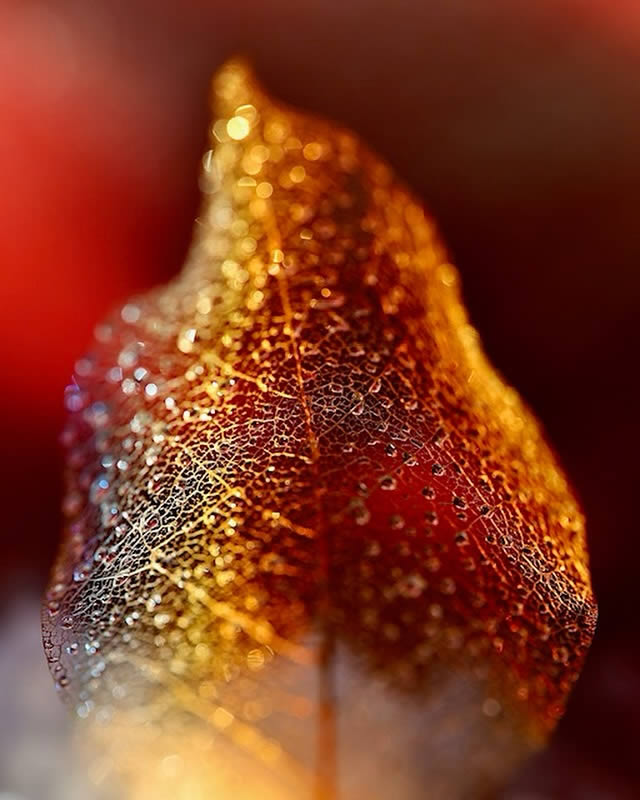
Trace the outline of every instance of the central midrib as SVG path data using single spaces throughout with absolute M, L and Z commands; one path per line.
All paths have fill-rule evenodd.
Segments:
M 313 791 L 314 800 L 337 800 L 337 746 L 335 682 L 334 668 L 335 636 L 331 619 L 331 558 L 332 554 L 331 527 L 327 524 L 324 509 L 325 486 L 319 466 L 320 450 L 313 426 L 310 404 L 304 385 L 301 357 L 295 332 L 294 319 L 290 300 L 288 282 L 283 268 L 278 271 L 278 282 L 286 329 L 295 363 L 296 381 L 304 417 L 312 463 L 317 524 L 316 533 L 318 542 L 319 570 L 318 584 L 319 592 L 317 614 L 321 627 L 321 640 L 318 664 L 319 671 L 317 740 L 316 745 L 315 785 Z

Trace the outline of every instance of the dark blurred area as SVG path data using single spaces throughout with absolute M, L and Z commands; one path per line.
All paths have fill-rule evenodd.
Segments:
M 536 410 L 581 496 L 587 515 L 593 575 L 601 612 L 598 634 L 586 669 L 551 748 L 519 776 L 509 798 L 623 799 L 640 795 L 640 776 L 635 750 L 640 731 L 640 624 L 635 611 L 639 554 L 634 505 L 640 449 L 640 418 L 637 413 L 640 279 L 640 12 L 632 0 L 543 0 L 534 5 L 516 0 L 452 0 L 446 4 L 427 2 L 249 0 L 234 7 L 214 1 L 0 0 L 0 418 L 2 443 L 0 601 L 6 625 L 17 594 L 40 592 L 57 545 L 62 476 L 58 447 L 64 386 L 96 323 L 113 304 L 173 275 L 181 264 L 197 209 L 197 170 L 206 135 L 208 82 L 212 70 L 238 48 L 254 59 L 259 73 L 281 96 L 350 124 L 390 159 L 433 211 L 462 275 L 469 309 L 493 360 Z

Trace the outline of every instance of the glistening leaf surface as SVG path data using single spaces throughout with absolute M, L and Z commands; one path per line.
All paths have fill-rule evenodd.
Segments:
M 459 299 L 458 278 L 422 208 L 381 162 L 350 132 L 281 107 L 261 93 L 243 66 L 231 63 L 216 78 L 212 151 L 205 156 L 201 182 L 205 200 L 184 272 L 172 284 L 127 304 L 97 330 L 94 350 L 79 362 L 66 400 L 71 412 L 64 439 L 68 454 L 65 537 L 44 610 L 45 647 L 59 687 L 104 750 L 128 797 L 343 798 L 475 798 L 490 790 L 551 731 L 579 672 L 595 623 L 581 514 L 530 413 L 487 363 Z

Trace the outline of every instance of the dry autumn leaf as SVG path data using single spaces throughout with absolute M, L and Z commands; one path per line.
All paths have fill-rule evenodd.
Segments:
M 129 303 L 96 330 L 96 345 L 77 365 L 75 381 L 68 391 L 66 529 L 43 615 L 45 646 L 57 684 L 80 718 L 83 734 L 101 750 L 101 780 L 108 776 L 126 798 L 232 798 L 239 800 L 481 798 L 494 791 L 522 758 L 545 741 L 557 721 L 581 666 L 596 623 L 581 513 L 532 416 L 486 361 L 460 300 L 458 277 L 420 204 L 354 134 L 285 108 L 266 97 L 242 64 L 230 63 L 215 78 L 212 149 L 204 158 L 201 182 L 205 200 L 184 272 L 170 284 Z

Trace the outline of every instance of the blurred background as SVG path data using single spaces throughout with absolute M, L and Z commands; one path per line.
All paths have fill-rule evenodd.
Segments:
M 640 545 L 636 504 L 640 452 L 640 357 L 640 11 L 635 0 L 455 0 L 446 3 L 372 0 L 249 0 L 231 4 L 213 0 L 0 0 L 0 508 L 0 800 L 70 800 L 74 792 L 66 782 L 64 716 L 49 680 L 39 642 L 39 598 L 58 542 L 61 470 L 58 436 L 63 420 L 62 391 L 97 322 L 116 302 L 172 276 L 180 268 L 198 206 L 197 173 L 206 135 L 208 77 L 233 51 L 248 53 L 264 80 L 282 97 L 351 125 L 384 154 L 421 196 L 437 219 L 462 275 L 468 307 L 494 361 L 540 416 L 582 499 L 587 515 L 593 575 L 601 613 L 598 633 L 585 671 L 551 747 L 514 780 L 509 799 L 623 800 L 640 796 L 636 743 L 640 734 L 640 624 L 636 610 Z

